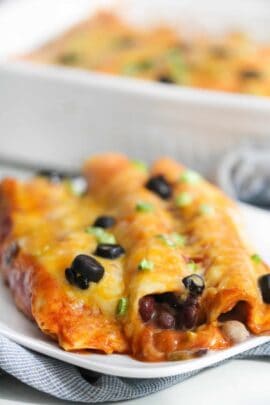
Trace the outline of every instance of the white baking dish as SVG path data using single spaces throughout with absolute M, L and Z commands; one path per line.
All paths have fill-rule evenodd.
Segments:
M 106 150 L 119 150 L 150 161 L 158 155 L 169 154 L 207 174 L 211 173 L 225 150 L 240 142 L 247 142 L 251 139 L 262 141 L 268 138 L 270 125 L 270 99 L 177 87 L 124 78 L 112 77 L 80 70 L 33 65 L 7 61 L 2 52 L 0 70 L 0 155 L 36 163 L 66 167 L 78 166 L 79 162 L 89 154 Z M 192 1 L 126 1 L 118 1 L 120 12 L 133 21 L 145 23 L 162 20 L 175 25 L 179 19 L 187 27 L 193 21 L 199 20 L 201 29 L 216 30 L 237 27 L 250 31 L 262 39 L 270 38 L 269 5 L 268 1 L 228 1 L 224 4 L 211 1 L 196 3 Z M 19 11 L 8 14 L 0 14 L 0 38 L 8 38 L 8 28 L 13 24 L 3 24 L 3 18 L 12 15 L 17 24 L 22 21 L 14 38 L 22 37 L 17 46 L 13 41 L 12 52 L 5 51 L 5 56 L 34 46 L 79 20 L 88 8 L 92 12 L 100 5 L 113 3 L 109 1 L 90 2 L 85 0 L 57 2 L 60 11 L 59 3 L 66 4 L 66 14 L 61 23 L 56 19 L 55 1 L 28 0 L 20 3 Z M 32 19 L 25 20 L 31 10 Z M 32 38 L 27 29 L 28 24 L 31 28 Z M 71 14 L 75 3 L 76 13 Z M 49 15 L 54 16 L 50 21 Z M 32 20 L 36 21 L 31 27 Z

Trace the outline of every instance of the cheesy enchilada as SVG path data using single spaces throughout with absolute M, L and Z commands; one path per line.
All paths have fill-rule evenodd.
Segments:
M 194 172 L 169 159 L 160 159 L 149 169 L 121 155 L 106 154 L 91 158 L 84 165 L 83 172 L 88 185 L 86 192 L 80 195 L 74 192 L 68 180 L 57 182 L 39 176 L 24 183 L 14 179 L 3 179 L 0 190 L 1 271 L 13 294 L 17 306 L 29 317 L 34 320 L 42 331 L 53 338 L 66 350 L 96 350 L 106 353 L 127 353 L 142 361 L 178 360 L 202 355 L 208 350 L 223 349 L 246 339 L 251 334 L 267 333 L 270 329 L 270 276 L 269 269 L 248 243 L 241 224 L 237 207 L 225 195 Z

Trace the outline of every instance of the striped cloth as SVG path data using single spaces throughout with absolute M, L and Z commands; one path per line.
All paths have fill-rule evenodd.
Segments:
M 270 209 L 270 141 L 266 143 L 251 143 L 235 147 L 225 155 L 220 164 L 217 171 L 217 181 L 220 187 L 229 195 L 234 198 L 246 203 L 257 206 L 261 208 Z
M 87 403 L 99 403 L 111 401 L 119 401 L 143 397 L 169 387 L 173 385 L 181 382 L 199 373 L 201 371 L 195 371 L 165 378 L 147 379 L 135 379 L 121 378 L 105 375 L 101 375 L 80 369 L 76 367 L 31 351 L 22 347 L 15 343 L 0 335 L 0 369 L 4 372 L 9 374 L 26 384 L 40 391 L 64 400 Z M 270 344 L 268 343 L 237 356 L 237 358 L 245 359 L 252 358 L 269 358 L 270 354 Z

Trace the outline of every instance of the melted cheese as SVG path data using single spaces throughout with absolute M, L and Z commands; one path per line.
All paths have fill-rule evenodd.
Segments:
M 105 270 L 105 275 L 99 283 L 91 283 L 90 288 L 85 291 L 69 284 L 65 277 L 65 269 L 69 267 L 76 256 L 80 254 L 92 255 L 96 248 L 97 242 L 94 236 L 86 233 L 85 228 L 92 224 L 98 215 L 103 213 L 103 207 L 89 196 L 81 197 L 72 194 L 69 188 L 64 185 L 54 185 L 42 179 L 37 179 L 25 185 L 17 183 L 17 203 L 20 208 L 13 215 L 14 226 L 13 235 L 25 253 L 34 256 L 37 262 L 47 270 L 59 284 L 68 296 L 77 302 L 99 308 L 107 316 L 114 318 L 117 302 L 124 292 L 123 271 L 123 258 L 112 261 L 101 258 L 97 258 Z
M 89 194 L 81 197 L 74 195 L 66 184 L 53 184 L 40 178 L 24 183 L 9 179 L 3 181 L 0 190 L 2 211 L 11 216 L 12 228 L 0 250 L 0 259 L 17 304 L 29 317 L 29 311 L 43 331 L 57 340 L 65 350 L 90 349 L 102 350 L 107 353 L 128 351 L 141 360 L 158 361 L 171 358 L 187 350 L 191 353 L 200 349 L 219 349 L 227 347 L 230 343 L 223 335 L 219 323 L 220 315 L 232 310 L 240 301 L 245 303 L 246 324 L 252 332 L 259 333 L 270 330 L 270 308 L 263 303 L 257 284 L 259 275 L 270 272 L 265 263 L 253 263 L 250 257 L 251 250 L 239 228 L 238 212 L 233 203 L 214 187 L 200 178 L 197 183 L 179 180 L 185 169 L 172 160 L 162 159 L 154 164 L 150 175 L 163 174 L 171 184 L 173 195 L 170 199 L 164 200 L 144 186 L 150 174 L 143 172 L 122 155 L 108 154 L 95 157 L 86 163 L 84 170 L 89 186 Z M 174 292 L 180 295 L 186 293 L 182 279 L 193 273 L 201 274 L 205 280 L 205 289 L 200 301 L 200 324 L 193 331 L 173 330 L 162 330 L 153 323 L 143 323 L 139 313 L 139 300 L 146 295 Z M 66 281 L 65 272 L 78 254 L 94 255 L 98 240 L 93 235 L 86 232 L 86 227 L 93 224 L 97 217 L 105 214 L 114 216 L 117 222 L 110 230 L 125 250 L 125 254 L 116 260 L 96 258 L 105 269 L 104 277 L 97 283 L 90 283 L 89 289 L 83 290 Z M 178 232 L 186 238 L 186 245 L 169 245 L 160 235 L 171 235 Z M 128 299 L 127 312 L 121 317 L 116 312 L 118 301 L 123 297 Z M 7 253 L 15 241 L 20 247 L 18 255 L 11 260 L 7 260 Z M 182 192 L 192 196 L 187 205 L 177 204 L 177 198 Z M 152 263 L 152 268 L 140 270 L 139 264 L 145 259 Z M 22 300 L 27 291 L 31 291 L 31 309 Z M 137 210 L 139 201 L 151 207 L 149 211 Z M 213 207 L 210 211 L 201 210 L 202 205 Z
M 180 85 L 268 96 L 270 95 L 270 77 L 269 73 L 270 59 L 270 48 L 268 44 L 260 44 L 253 41 L 248 36 L 237 33 L 230 33 L 218 38 L 199 34 L 187 39 L 187 35 L 166 27 L 160 27 L 144 30 L 129 26 L 122 21 L 115 15 L 104 13 L 98 13 L 97 15 L 75 27 L 62 36 L 24 58 L 44 63 L 59 64 L 107 73 L 158 81 L 164 79 Z

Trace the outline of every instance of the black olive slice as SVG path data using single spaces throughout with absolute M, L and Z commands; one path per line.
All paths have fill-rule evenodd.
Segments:
M 265 303 L 270 304 L 270 274 L 265 274 L 259 278 L 259 285 L 262 295 L 263 300 Z
M 116 244 L 112 244 L 104 243 L 98 245 L 95 252 L 94 251 L 94 255 L 99 256 L 105 258 L 111 259 L 115 259 L 119 257 L 125 253 L 125 252 L 124 248 L 120 245 Z
M 168 84 L 174 84 L 175 82 L 174 83 L 173 79 L 166 75 L 162 75 L 158 77 L 157 80 L 158 82 Z
M 262 77 L 262 73 L 260 71 L 253 69 L 243 69 L 245 70 L 241 70 L 239 73 L 241 79 L 245 80 L 260 79 Z
M 147 183 L 146 184 L 146 188 L 157 194 L 163 199 L 169 199 L 172 195 L 172 190 L 171 186 L 167 181 L 164 176 L 160 175 L 158 175 L 149 179 Z
M 93 224 L 94 227 L 100 227 L 105 229 L 108 228 L 112 227 L 115 223 L 116 221 L 114 220 L 116 219 L 111 216 L 99 216 L 95 221 Z
M 104 268 L 97 260 L 90 256 L 81 254 L 76 256 L 72 263 L 71 267 L 65 270 L 65 275 L 67 280 L 70 284 L 75 285 L 81 289 L 88 289 L 90 282 L 99 282 L 103 278 L 104 274 Z

